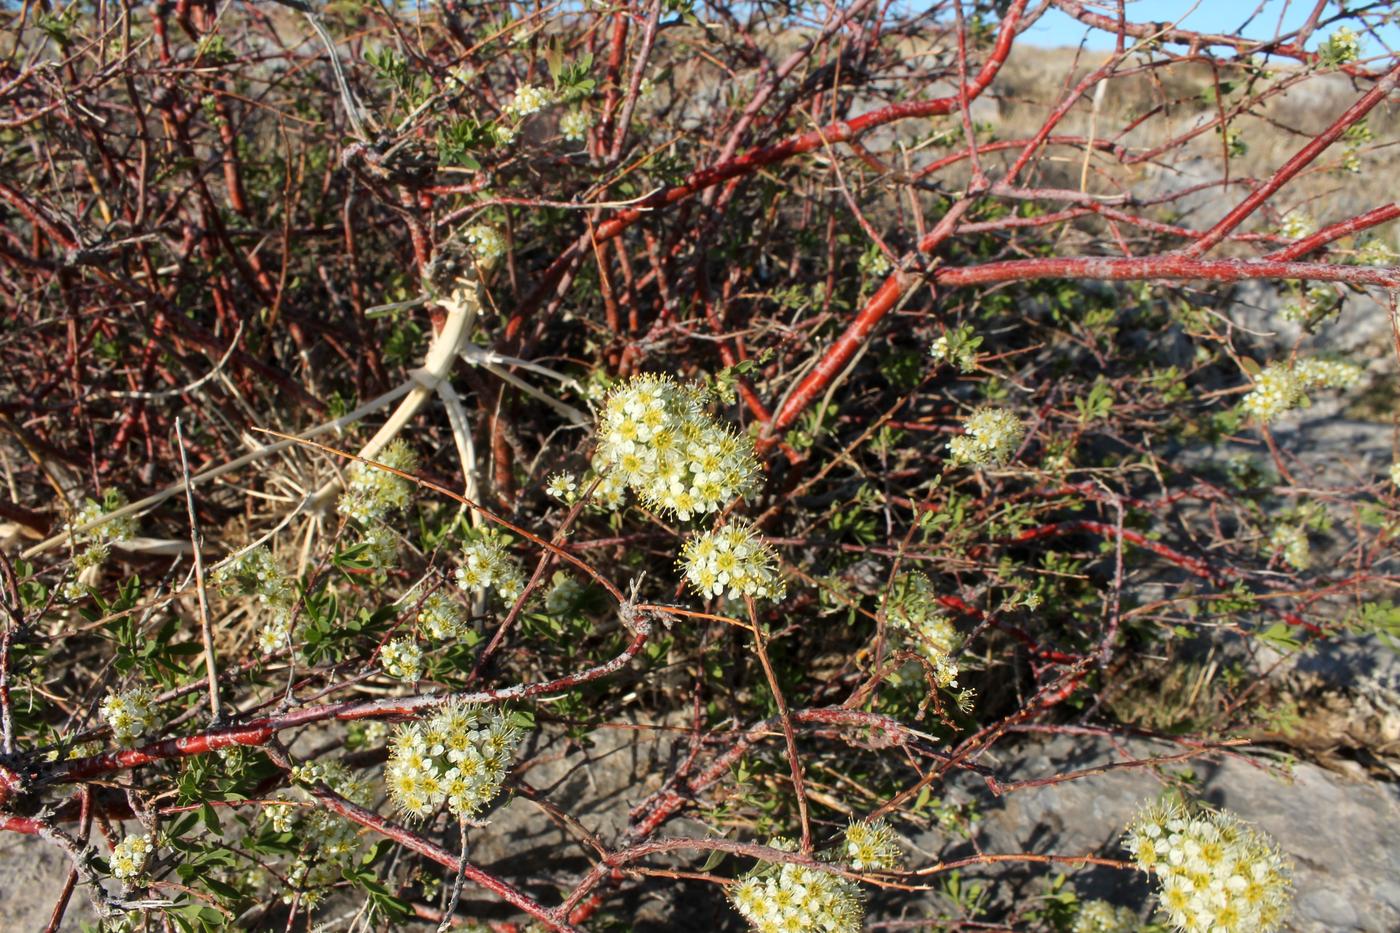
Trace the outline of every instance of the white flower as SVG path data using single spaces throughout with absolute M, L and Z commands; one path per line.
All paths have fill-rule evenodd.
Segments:
M 587 133 L 593 124 L 593 119 L 590 112 L 582 108 L 575 108 L 564 114 L 560 119 L 559 128 L 564 138 L 573 141 L 582 142 L 586 139 Z
M 1313 234 L 1316 229 L 1315 224 L 1309 216 L 1300 212 L 1294 212 L 1287 216 L 1280 228 L 1280 233 L 1285 237 L 1296 240 L 1305 238 Z
M 338 501 L 337 508 L 340 513 L 363 525 L 368 525 L 393 511 L 402 510 L 410 501 L 413 484 L 402 477 L 366 463 L 354 462 L 348 470 L 346 489 Z M 417 465 L 417 458 L 410 446 L 402 440 L 395 440 L 378 455 L 378 462 L 404 472 L 413 472 Z
M 1398 487 L 1400 487 L 1400 461 L 1393 463 L 1389 471 L 1389 476 L 1392 483 Z
M 1103 900 L 1092 900 L 1082 903 L 1070 933 L 1136 933 L 1142 926 L 1138 916 L 1130 908 L 1115 905 Z
M 981 465 L 1000 465 L 1006 463 L 1015 452 L 1025 434 L 1025 427 L 1018 417 L 1009 410 L 983 405 L 964 421 L 965 434 L 952 438 L 948 446 L 955 462 L 963 462 Z
M 759 933 L 857 933 L 861 930 L 864 912 L 857 885 L 841 876 L 800 865 L 760 863 L 756 868 L 733 884 L 729 891 L 729 899 L 741 916 Z
M 758 468 L 751 439 L 731 430 L 706 413 L 709 394 L 700 384 L 679 384 L 664 376 L 648 375 L 637 376 L 615 389 L 608 397 L 600 418 L 594 468 L 605 480 L 597 491 L 597 501 L 607 506 L 620 501 L 620 488 L 629 488 L 650 507 L 673 514 L 682 522 L 717 510 L 752 487 Z
M 153 850 L 150 834 L 126 836 L 114 847 L 109 862 L 113 877 L 124 882 L 129 881 L 141 875 Z
M 473 255 L 480 264 L 489 267 L 493 265 L 506 253 L 507 245 L 504 236 L 494 227 L 482 223 L 463 230 L 462 237 L 472 248 Z
M 565 472 L 558 472 L 549 477 L 546 488 L 547 494 L 565 504 L 571 504 L 576 499 L 577 481 L 571 473 Z
M 1308 389 L 1331 387 L 1350 388 L 1359 381 L 1362 371 L 1360 367 L 1344 361 L 1320 359 L 1304 359 L 1291 366 L 1278 362 L 1268 363 L 1255 378 L 1253 389 L 1242 399 L 1241 406 L 1246 412 L 1266 423 L 1273 420 L 1288 410 L 1309 405 Z
M 424 816 L 445 802 L 450 811 L 465 820 L 472 817 L 496 797 L 522 735 L 503 712 L 488 713 L 482 706 L 451 700 L 427 719 L 402 727 L 394 739 L 384 777 L 389 796 L 402 811 L 411 816 Z
M 947 614 L 938 603 L 936 593 L 928 577 L 918 571 L 898 575 L 884 598 L 882 607 L 889 624 L 905 634 L 913 649 L 925 658 L 933 668 L 935 681 L 941 687 L 957 687 L 958 663 L 956 657 L 962 641 Z
M 785 591 L 785 586 L 778 572 L 776 554 L 760 540 L 751 523 L 734 520 L 721 528 L 692 537 L 683 545 L 680 563 L 688 583 L 703 597 L 719 597 L 727 592 L 731 599 L 747 596 L 760 599 L 781 599 Z
M 423 672 L 423 655 L 421 647 L 410 637 L 401 637 L 389 641 L 382 648 L 380 654 L 381 665 L 386 673 L 402 681 L 415 681 L 421 679 Z
M 1273 529 L 1269 541 L 1270 550 L 1282 553 L 1284 560 L 1291 566 L 1299 570 L 1307 570 L 1311 563 L 1310 545 L 1304 528 L 1296 525 L 1279 525 Z
M 845 856 L 855 871 L 890 870 L 897 868 L 902 860 L 902 852 L 891 827 L 882 818 L 872 821 L 852 821 L 845 832 Z
M 225 596 L 257 595 L 262 603 L 276 607 L 287 606 L 293 602 L 294 594 L 291 580 L 277 565 L 272 555 L 264 545 L 244 553 L 235 559 L 224 563 L 213 572 L 212 580 Z
M 417 619 L 421 632 L 429 638 L 441 641 L 463 637 L 470 629 L 470 621 L 464 608 L 449 596 L 440 592 L 434 592 L 424 599 L 417 615 Z
M 505 114 L 518 118 L 523 118 L 539 111 L 552 102 L 552 95 L 546 90 L 540 87 L 526 84 L 519 87 L 505 109 Z
M 101 714 L 111 729 L 114 739 L 123 746 L 133 746 L 138 739 L 157 728 L 158 720 L 154 694 L 149 688 L 142 684 L 126 690 L 108 693 L 100 706 Z
M 1191 818 L 1180 804 L 1170 803 L 1147 808 L 1130 823 L 1124 844 L 1140 867 L 1157 878 L 1162 909 L 1171 924 L 1184 933 L 1268 933 L 1278 929 L 1286 918 L 1291 897 L 1290 866 L 1267 836 L 1226 813 L 1211 811 Z
M 1335 65 L 1345 64 L 1360 58 L 1360 49 L 1359 40 L 1355 32 L 1349 28 L 1344 26 L 1337 29 L 1319 49 L 1325 63 Z
M 523 592 L 526 581 L 523 569 L 519 561 L 511 555 L 507 549 L 509 538 L 502 534 L 488 531 L 475 540 L 467 544 L 463 550 L 463 562 L 454 573 L 459 587 L 466 592 L 481 593 L 494 588 L 504 601 L 512 604 Z

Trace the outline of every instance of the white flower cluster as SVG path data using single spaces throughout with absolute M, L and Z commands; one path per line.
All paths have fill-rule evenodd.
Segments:
M 855 871 L 887 871 L 897 869 L 902 861 L 902 852 L 893 830 L 885 820 L 879 819 L 872 821 L 851 821 L 845 833 L 845 852 L 847 860 Z
M 264 654 L 273 654 L 291 647 L 291 635 L 292 613 L 290 607 L 278 607 L 273 610 L 271 617 L 261 626 L 257 636 L 258 649 Z
M 124 837 L 113 849 L 109 861 L 113 877 L 124 882 L 137 878 L 143 873 L 154 847 L 149 833 Z
M 411 498 L 413 485 L 409 480 L 376 466 L 356 461 L 348 469 L 346 489 L 336 505 L 339 513 L 362 525 L 368 525 L 385 517 L 388 513 L 405 509 Z M 406 442 L 400 439 L 392 442 L 377 456 L 379 463 L 406 472 L 413 472 L 417 466 L 417 456 Z
M 273 606 L 286 606 L 292 603 L 294 596 L 291 580 L 277 565 L 270 551 L 264 546 L 259 546 L 218 567 L 212 575 L 213 582 L 225 596 L 257 596 L 262 603 Z
M 298 806 L 285 795 L 286 805 L 265 806 L 262 811 L 275 832 L 296 833 L 299 838 L 311 843 L 311 848 L 298 857 L 286 872 L 287 884 L 282 899 L 285 904 L 296 900 L 309 911 L 320 903 L 333 886 L 343 880 L 343 870 L 352 867 L 362 839 L 358 825 L 323 808 Z M 338 761 L 319 761 L 299 764 L 292 769 L 292 777 L 301 786 L 300 795 L 306 797 L 305 788 L 323 784 L 352 803 L 366 807 L 373 806 L 374 788 L 369 782 L 353 775 L 347 767 Z
M 1071 928 L 1071 933 L 1137 933 L 1143 926 L 1136 913 L 1127 907 L 1096 899 L 1087 901 L 1082 904 Z
M 570 110 L 560 118 L 559 129 L 564 138 L 576 142 L 582 142 L 586 139 L 587 133 L 594 123 L 590 112 L 582 108 L 576 108 Z
M 692 587 L 703 597 L 719 597 L 727 591 L 730 599 L 748 596 L 758 599 L 781 599 L 785 591 L 785 585 L 778 572 L 776 555 L 758 536 L 753 526 L 741 520 L 731 520 L 729 524 L 714 530 L 695 535 L 684 543 L 679 563 Z
M 526 84 L 519 87 L 516 91 L 512 99 L 506 106 L 504 111 L 507 116 L 522 119 L 539 111 L 550 104 L 553 99 L 551 93 L 545 89 L 535 85 Z
M 440 641 L 461 638 L 470 628 L 470 622 L 466 612 L 460 604 L 449 596 L 440 592 L 433 592 L 424 599 L 417 615 L 418 624 L 421 632 L 429 638 Z
M 1299 212 L 1293 212 L 1286 217 L 1280 227 L 1280 234 L 1285 237 L 1296 240 L 1305 238 L 1312 235 L 1316 231 L 1316 227 L 1312 219 L 1306 214 Z
M 1398 487 L 1400 487 L 1400 461 L 1393 463 L 1389 471 L 1389 476 L 1392 483 Z
M 942 687 L 957 687 L 958 664 L 955 656 L 961 645 L 961 638 L 948 616 L 938 602 L 934 588 L 928 577 L 917 571 L 898 575 L 883 600 L 882 609 L 889 624 L 905 633 L 913 648 L 927 660 L 934 670 L 936 683 Z
M 133 745 L 142 736 L 156 729 L 159 723 L 154 693 L 145 685 L 139 685 L 126 690 L 108 693 L 100 706 L 100 712 L 111 729 L 114 739 L 123 746 Z
M 565 504 L 571 505 L 577 499 L 577 482 L 573 474 L 566 472 L 558 472 L 548 478 L 546 489 L 547 494 L 553 498 Z
M 955 462 L 983 465 L 1000 465 L 1006 463 L 1013 455 L 1025 435 L 1025 426 L 1017 416 L 1009 410 L 988 406 L 980 406 L 964 422 L 965 433 L 952 439 L 948 446 Z
M 479 705 L 450 701 L 427 719 L 401 727 L 394 738 L 384 776 L 389 796 L 404 814 L 416 817 L 426 816 L 443 803 L 460 819 L 471 819 L 497 795 L 522 734 L 501 711 L 489 712 Z
M 1272 551 L 1281 553 L 1286 563 L 1298 570 L 1307 570 L 1311 564 L 1311 554 L 1309 541 L 1305 529 L 1298 525 L 1278 525 L 1272 531 L 1269 541 L 1269 546 Z
M 503 534 L 487 531 L 480 537 L 468 543 L 463 550 L 463 564 L 454 571 L 457 583 L 462 590 L 478 594 L 493 588 L 506 603 L 514 603 L 523 592 L 526 580 L 522 566 L 508 551 L 509 538 Z
M 1343 361 L 1319 359 L 1307 359 L 1290 366 L 1284 363 L 1270 363 L 1255 377 L 1253 389 L 1243 397 L 1241 404 L 1246 412 L 1264 422 L 1270 422 L 1286 411 L 1311 404 L 1306 392 L 1311 389 L 1332 387 L 1350 388 L 1359 381 L 1362 371 L 1359 366 Z
M 410 637 L 399 637 L 386 642 L 380 651 L 380 662 L 385 673 L 402 681 L 416 681 L 422 678 L 424 667 L 424 658 L 422 648 Z
M 473 255 L 477 262 L 486 267 L 491 267 L 506 253 L 507 245 L 504 236 L 494 227 L 483 224 L 470 226 L 462 232 L 462 237 L 472 248 Z
M 1360 56 L 1360 44 L 1357 34 L 1350 28 L 1343 26 L 1330 35 L 1320 50 L 1325 63 L 1335 65 L 1345 64 L 1357 60 Z
M 1160 905 L 1170 922 L 1183 933 L 1268 933 L 1279 928 L 1287 915 L 1291 898 L 1290 865 L 1267 836 L 1224 812 L 1207 812 L 1193 817 L 1177 802 L 1150 807 L 1137 816 L 1129 828 L 1124 844 L 1140 867 L 1158 880 Z
M 100 567 L 110 555 L 111 542 L 130 540 L 136 535 L 138 528 L 136 519 L 131 515 L 108 520 L 94 528 L 81 532 L 76 529 L 128 505 L 128 499 L 120 490 L 110 488 L 105 491 L 101 503 L 88 497 L 65 528 L 76 551 L 74 562 L 79 573 Z M 75 599 L 83 595 L 84 588 L 76 578 L 66 582 L 59 594 L 65 599 Z
M 598 489 L 598 500 L 607 506 L 620 501 L 622 487 L 629 488 L 651 507 L 673 514 L 682 521 L 715 511 L 751 487 L 758 470 L 752 440 L 727 428 L 705 412 L 710 396 L 700 384 L 680 384 L 667 377 L 647 374 L 632 378 L 609 394 L 600 423 L 593 468 L 604 478 Z
M 392 530 L 383 523 L 376 523 L 363 531 L 359 543 L 364 545 L 363 558 L 368 565 L 375 568 L 386 569 L 396 566 L 398 554 L 398 543 Z
M 790 863 L 762 864 L 737 881 L 729 890 L 729 899 L 735 908 L 757 933 L 856 933 L 861 930 L 864 912 L 857 885 L 843 877 L 814 868 Z M 788 848 L 774 841 L 773 847 Z

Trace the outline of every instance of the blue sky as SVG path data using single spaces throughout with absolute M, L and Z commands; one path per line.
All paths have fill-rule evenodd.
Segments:
M 1259 5 L 1259 0 L 1201 0 L 1200 4 L 1186 0 L 1127 0 L 1127 16 L 1130 21 L 1175 22 L 1185 16 L 1180 27 L 1194 31 L 1234 35 Z M 1076 46 L 1087 37 L 1087 48 L 1097 50 L 1113 49 L 1115 39 L 1110 33 L 1090 29 L 1057 9 L 1051 9 L 1024 37 L 1039 46 Z M 1243 34 L 1246 38 L 1264 39 L 1275 35 L 1282 12 L 1284 32 L 1299 28 L 1314 7 L 1312 0 L 1265 0 L 1262 11 L 1245 28 Z M 1400 27 L 1390 26 L 1380 32 L 1391 48 L 1400 47 Z M 1363 36 L 1363 55 L 1383 54 L 1385 49 Z M 1314 36 L 1307 45 L 1312 50 L 1330 29 L 1321 36 Z M 1325 17 L 1336 12 L 1336 5 L 1330 5 Z

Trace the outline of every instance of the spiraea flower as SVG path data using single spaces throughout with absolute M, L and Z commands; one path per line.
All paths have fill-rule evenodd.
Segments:
M 362 839 L 358 825 L 326 809 L 299 805 L 297 800 L 310 801 L 309 789 L 323 783 L 340 796 L 362 807 L 374 805 L 375 788 L 370 782 L 356 775 L 340 761 L 322 760 L 297 764 L 290 773 L 298 786 L 296 791 L 282 794 L 278 799 L 285 802 L 263 808 L 262 813 L 276 832 L 295 832 L 309 848 L 286 869 L 287 889 L 283 896 L 284 904 L 300 898 L 300 904 L 313 905 L 320 902 L 343 877 L 343 870 L 352 866 L 361 847 Z
M 962 642 L 948 615 L 938 602 L 934 587 L 926 575 L 917 571 L 898 575 L 883 600 L 883 610 L 889 624 L 902 633 L 912 649 L 925 658 L 933 668 L 937 684 L 942 687 L 956 687 L 958 672 L 957 654 Z
M 1345 64 L 1357 60 L 1360 56 L 1360 46 L 1357 34 L 1348 27 L 1342 26 L 1332 33 L 1319 49 L 1319 53 L 1325 65 L 1333 66 Z
M 154 849 L 150 834 L 139 834 L 125 837 L 113 848 L 109 861 L 113 877 L 125 883 L 137 878 L 144 872 L 150 856 Z
M 1157 879 L 1161 909 L 1170 923 L 1184 933 L 1269 933 L 1283 925 L 1291 903 L 1290 865 L 1268 836 L 1226 813 L 1210 810 L 1194 816 L 1177 802 L 1147 807 L 1129 826 L 1124 845 L 1141 868 Z
M 1071 933 L 1137 933 L 1143 926 L 1136 913 L 1127 907 L 1096 899 L 1083 902 L 1071 928 Z
M 983 338 L 977 335 L 972 326 L 964 324 L 939 336 L 935 339 L 930 348 L 930 355 L 934 360 L 956 366 L 961 372 L 968 373 L 976 369 L 978 356 L 977 351 L 983 342 Z
M 705 411 L 710 397 L 700 384 L 679 384 L 667 377 L 647 374 L 635 377 L 609 394 L 598 428 L 598 445 L 593 464 L 606 483 L 610 477 L 618 480 L 651 507 L 672 514 L 683 521 L 715 511 L 750 488 L 758 471 L 752 440 L 722 425 Z M 599 487 L 598 501 L 607 502 L 613 490 Z
M 680 563 L 689 584 L 701 597 L 718 597 L 727 593 L 732 600 L 747 596 L 757 599 L 781 599 L 786 587 L 779 574 L 775 552 L 761 541 L 752 525 L 738 519 L 720 528 L 694 536 L 683 545 Z
M 593 118 L 588 110 L 581 108 L 576 108 L 567 112 L 560 119 L 559 128 L 563 138 L 577 142 L 582 142 L 586 139 L 587 133 L 593 124 Z
M 871 821 L 852 821 L 845 832 L 845 857 L 855 871 L 888 871 L 898 868 L 902 860 L 902 852 L 892 828 L 882 818 Z
M 380 661 L 384 671 L 391 676 L 403 681 L 416 681 L 422 678 L 424 658 L 421 646 L 410 637 L 401 637 L 387 641 L 380 652 Z
M 526 581 L 522 565 L 508 550 L 509 538 L 503 534 L 488 531 L 466 545 L 463 551 L 463 562 L 455 572 L 457 583 L 462 590 L 479 595 L 493 588 L 505 602 L 513 603 L 523 591 Z
M 114 739 L 123 746 L 134 745 L 139 738 L 155 730 L 159 723 L 153 692 L 143 684 L 125 690 L 107 693 L 100 707 L 100 712 L 110 728 Z
M 1307 570 L 1311 564 L 1311 554 L 1309 541 L 1305 529 L 1298 525 L 1281 524 L 1274 528 L 1269 539 L 1269 547 L 1271 551 L 1281 554 L 1285 562 L 1297 570 Z
M 263 654 L 273 654 L 291 647 L 291 636 L 292 614 L 289 606 L 279 606 L 274 609 L 270 617 L 260 628 L 258 636 L 258 647 Z
M 110 555 L 110 543 L 129 540 L 135 536 L 138 528 L 135 517 L 127 516 L 107 519 L 95 527 L 80 531 L 83 526 L 102 519 L 128 504 L 127 496 L 118 489 L 110 488 L 104 492 L 101 503 L 88 497 L 65 528 L 75 549 L 74 560 L 75 568 L 80 574 L 100 567 Z M 83 595 L 85 588 L 77 578 L 64 582 L 60 595 L 66 599 L 76 599 Z
M 401 727 L 393 739 L 384 778 L 390 798 L 408 816 L 424 817 L 443 804 L 460 819 L 471 819 L 497 795 L 522 736 L 504 712 L 452 700 L 428 718 Z
M 1315 224 L 1309 216 L 1300 212 L 1293 212 L 1286 216 L 1280 228 L 1281 235 L 1290 239 L 1301 239 L 1312 235 L 1316 230 Z
M 539 86 L 526 84 L 519 87 L 505 109 L 505 113 L 509 116 L 521 119 L 537 112 L 550 104 L 553 99 L 549 91 Z
M 339 499 L 337 508 L 340 513 L 362 525 L 368 525 L 395 511 L 403 510 L 409 503 L 414 485 L 402 477 L 373 465 L 356 461 L 348 470 L 346 489 Z M 403 472 L 413 472 L 417 466 L 417 458 L 411 447 L 403 440 L 394 440 L 378 456 L 378 462 Z
M 428 638 L 439 641 L 444 641 L 460 638 L 470 630 L 470 621 L 465 610 L 460 604 L 445 593 L 435 592 L 424 598 L 417 615 L 420 632 Z
M 571 504 L 577 499 L 577 482 L 573 474 L 566 472 L 559 472 L 550 476 L 547 482 L 546 491 L 551 497 L 565 504 Z
M 1291 409 L 1307 406 L 1311 402 L 1307 394 L 1310 389 L 1325 388 L 1350 388 L 1359 381 L 1362 371 L 1360 367 L 1345 361 L 1322 359 L 1304 359 L 1291 365 L 1279 362 L 1268 363 L 1254 379 L 1254 388 L 1242 399 L 1241 406 L 1249 414 L 1266 423 Z
M 826 933 L 857 933 L 861 930 L 864 911 L 857 885 L 844 878 L 815 868 L 789 863 L 760 863 L 755 869 L 742 877 L 730 887 L 728 895 L 733 906 L 757 933 L 806 933 L 811 930 Z M 775 842 L 774 847 L 788 848 Z
M 212 575 L 213 582 L 225 596 L 257 596 L 262 603 L 277 607 L 290 605 L 295 597 L 291 579 L 277 565 L 270 551 L 262 545 L 244 553 L 217 568 Z
M 979 465 L 1003 465 L 1012 457 L 1025 435 L 1025 426 L 1017 416 L 1009 410 L 988 406 L 982 406 L 975 410 L 964 422 L 964 434 L 953 438 L 948 445 L 954 461 Z
M 1389 471 L 1389 477 L 1392 483 L 1398 487 L 1400 487 L 1400 461 L 1393 463 Z
M 504 236 L 494 227 L 482 223 L 467 228 L 462 234 L 463 240 L 470 245 L 473 256 L 478 263 L 489 268 L 505 255 L 507 246 Z

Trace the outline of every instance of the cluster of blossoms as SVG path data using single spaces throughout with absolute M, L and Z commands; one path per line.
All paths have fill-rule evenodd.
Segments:
M 706 413 L 708 394 L 700 384 L 680 384 L 667 377 L 647 374 L 632 378 L 609 394 L 600 423 L 594 467 L 604 480 L 599 487 L 599 499 L 605 506 L 620 498 L 621 487 L 629 488 L 651 507 L 672 513 L 682 521 L 715 511 L 750 488 L 758 469 L 751 440 L 724 426 Z
M 539 86 L 527 84 L 518 87 L 511 101 L 503 108 L 506 116 L 521 119 L 538 112 L 553 102 L 553 97 L 549 91 Z
M 410 637 L 399 637 L 386 642 L 380 652 L 380 662 L 385 673 L 402 681 L 417 681 L 423 676 L 424 666 L 424 658 L 422 648 Z
M 1302 239 L 1312 235 L 1317 230 L 1313 221 L 1307 214 L 1299 212 L 1289 213 L 1280 226 L 1280 234 L 1290 239 Z
M 870 247 L 861 255 L 858 261 L 858 267 L 862 272 L 871 277 L 882 277 L 888 275 L 892 267 L 890 260 L 884 252 L 873 242 Z
M 113 849 L 109 861 L 113 877 L 125 883 L 139 877 L 144 871 L 154 847 L 149 833 L 124 837 Z
M 1305 359 L 1290 365 L 1276 362 L 1268 364 L 1255 378 L 1253 389 L 1243 397 L 1241 405 L 1247 413 L 1266 423 L 1273 420 L 1286 411 L 1310 404 L 1307 394 L 1309 389 L 1335 387 L 1348 389 L 1359 381 L 1362 371 L 1360 367 L 1349 362 L 1323 359 Z
M 159 723 L 154 693 L 143 684 L 126 690 L 108 693 L 100 706 L 100 712 L 110 728 L 114 739 L 123 746 L 133 746 L 139 738 L 155 730 Z
M 497 795 L 522 734 L 503 712 L 452 700 L 425 720 L 402 726 L 394 737 L 384 775 L 389 795 L 403 813 L 416 817 L 426 816 L 443 803 L 461 820 L 471 819 Z
M 137 534 L 137 522 L 133 516 L 124 516 L 107 520 L 93 528 L 80 532 L 76 530 L 84 525 L 97 521 L 128 504 L 128 498 L 119 490 L 113 488 L 105 491 L 101 503 L 88 497 L 66 528 L 76 551 L 75 565 L 80 574 L 84 571 L 100 567 L 110 555 L 111 542 L 130 540 Z M 76 578 L 65 583 L 60 595 L 67 599 L 75 599 L 82 595 L 83 588 Z
M 1268 933 L 1279 928 L 1287 915 L 1291 898 L 1290 865 L 1267 836 L 1228 814 L 1214 811 L 1192 816 L 1179 802 L 1149 807 L 1130 824 L 1124 844 L 1139 866 L 1158 880 L 1160 905 L 1168 920 L 1182 933 Z
M 343 871 L 352 867 L 361 842 L 359 826 L 323 808 L 297 806 L 289 799 L 286 804 L 267 806 L 262 811 L 274 831 L 281 833 L 293 833 L 314 845 L 298 857 L 286 872 L 287 889 L 283 894 L 284 904 L 296 900 L 308 910 L 314 909 L 343 877 Z M 303 788 L 324 784 L 340 796 L 362 807 L 373 807 L 374 789 L 370 782 L 357 777 L 338 760 L 302 763 L 292 768 L 292 777 Z
M 862 928 L 864 910 L 857 885 L 841 876 L 806 866 L 791 863 L 761 864 L 738 880 L 729 890 L 729 899 L 735 908 L 757 933 L 808 933 L 858 933 Z M 792 849 L 791 844 L 779 839 L 769 844 L 775 848 Z
M 1071 928 L 1071 933 L 1137 933 L 1143 926 L 1136 913 L 1127 907 L 1096 899 L 1087 901 L 1082 904 Z
M 1277 525 L 1270 534 L 1269 544 L 1270 550 L 1281 553 L 1284 561 L 1297 570 L 1307 570 L 1311 564 L 1311 555 L 1310 546 L 1306 531 L 1301 525 Z
M 1310 287 L 1300 299 L 1288 302 L 1283 309 L 1283 315 L 1286 320 L 1303 323 L 1318 321 L 1339 310 L 1342 304 L 1335 291 L 1324 285 Z
M 402 477 L 366 463 L 354 462 L 348 470 L 346 489 L 338 501 L 337 508 L 339 513 L 362 525 L 370 525 L 392 512 L 404 509 L 410 502 L 413 484 Z M 377 460 L 385 465 L 404 472 L 413 472 L 417 467 L 417 457 L 409 445 L 401 440 L 394 440 L 379 455 Z
M 1324 64 L 1330 66 L 1342 65 L 1357 60 L 1360 56 L 1360 47 L 1359 40 L 1355 32 L 1344 25 L 1336 30 L 1319 49 L 1320 56 Z
M 547 494 L 553 498 L 567 505 L 573 503 L 577 497 L 577 482 L 573 474 L 566 472 L 558 472 L 548 478 L 546 489 Z
M 507 247 L 505 237 L 494 226 L 479 224 L 467 228 L 461 233 L 462 238 L 471 248 L 472 254 L 478 263 L 487 267 L 493 266 L 506 253 Z
M 467 614 L 461 605 L 444 593 L 434 592 L 423 599 L 417 615 L 417 621 L 421 632 L 429 638 L 440 641 L 462 638 L 470 629 L 470 622 Z
M 503 534 L 487 531 L 464 547 L 462 565 L 455 570 L 457 585 L 463 590 L 475 594 L 480 594 L 493 588 L 506 603 L 514 603 L 523 592 L 526 580 L 522 565 L 508 550 L 509 538 Z
M 781 600 L 786 587 L 778 571 L 776 553 L 760 540 L 753 526 L 741 520 L 734 520 L 725 526 L 691 537 L 683 546 L 679 563 L 693 589 L 703 597 L 719 597 L 727 592 L 730 599 L 748 596 L 757 599 Z
M 891 827 L 882 818 L 871 821 L 852 821 L 845 832 L 845 856 L 854 871 L 887 871 L 897 869 L 902 861 L 902 852 Z
M 225 596 L 256 596 L 262 604 L 271 609 L 271 614 L 258 633 L 258 647 L 266 655 L 291 647 L 292 610 L 295 599 L 295 592 L 291 578 L 279 568 L 267 547 L 257 547 L 218 567 L 212 575 L 213 582 Z
M 955 655 L 961 645 L 961 639 L 948 616 L 939 604 L 932 584 L 926 575 L 917 571 L 898 575 L 884 599 L 882 609 L 890 625 L 906 634 L 914 649 L 927 660 L 934 670 L 936 683 L 942 687 L 957 687 L 958 665 Z
M 564 114 L 560 119 L 559 125 L 560 131 L 564 138 L 576 142 L 582 142 L 586 139 L 587 133 L 593 124 L 593 119 L 589 111 L 581 108 L 575 108 Z
M 1389 471 L 1389 476 L 1392 483 L 1398 487 L 1400 487 L 1400 461 L 1393 463 Z
M 964 422 L 965 433 L 950 440 L 949 449 L 955 462 L 983 465 L 1002 465 L 1010 459 L 1025 435 L 1025 426 L 1017 416 L 1009 410 L 988 406 L 982 406 L 975 410 Z

